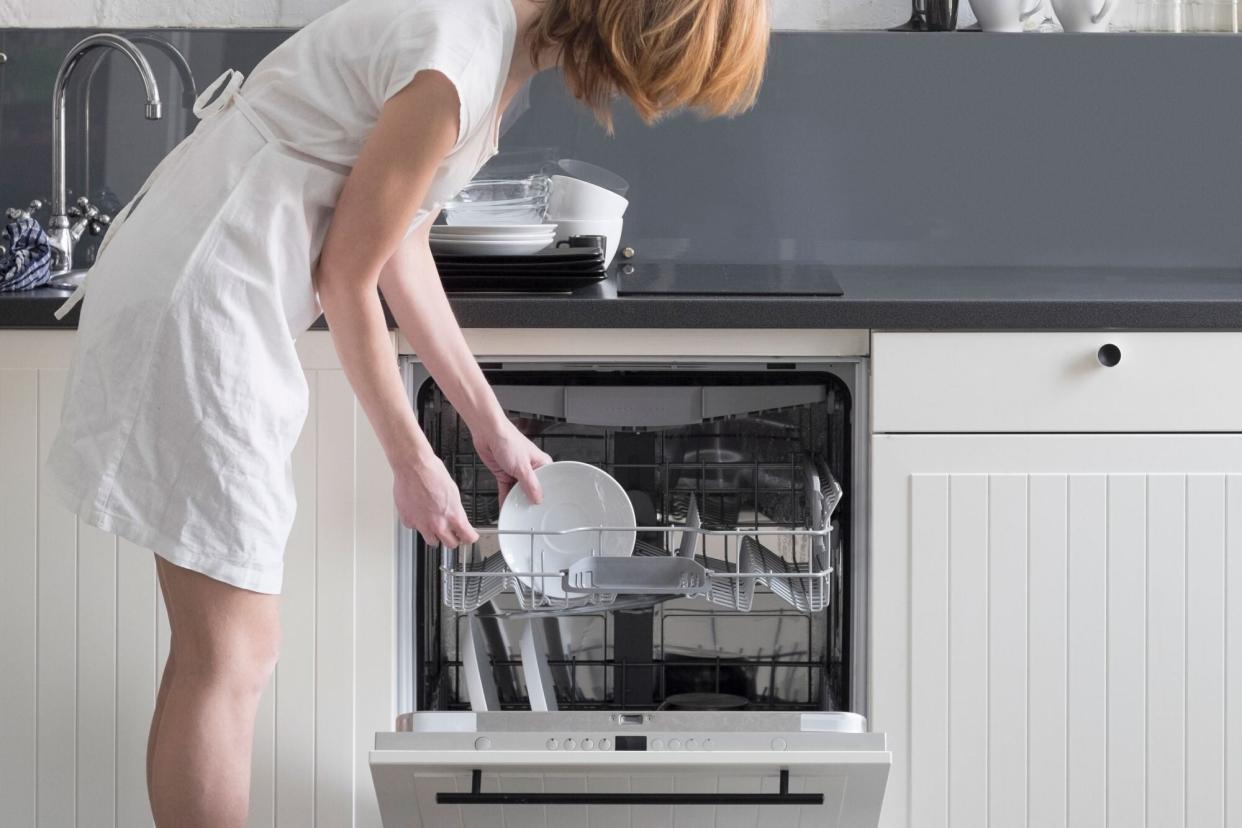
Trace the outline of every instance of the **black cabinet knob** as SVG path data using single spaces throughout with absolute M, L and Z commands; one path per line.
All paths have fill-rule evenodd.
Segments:
M 1121 360 L 1122 356 L 1120 348 L 1116 344 L 1108 343 L 1100 347 L 1097 353 L 1097 359 L 1102 366 L 1111 367 L 1118 365 Z

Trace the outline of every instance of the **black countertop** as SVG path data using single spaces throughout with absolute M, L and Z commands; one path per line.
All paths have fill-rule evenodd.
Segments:
M 460 324 L 467 328 L 523 327 L 540 328 L 767 328 L 984 330 L 1029 329 L 1242 330 L 1242 268 L 991 268 L 839 267 L 833 269 L 845 292 L 841 297 L 675 296 L 617 297 L 614 278 L 569 294 L 455 294 L 451 301 Z M 20 293 L 0 294 L 0 328 L 51 328 L 76 326 L 77 310 L 59 322 L 52 315 L 68 292 L 42 289 Z

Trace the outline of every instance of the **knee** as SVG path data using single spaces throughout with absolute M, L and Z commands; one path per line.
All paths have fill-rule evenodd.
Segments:
M 175 661 L 175 677 L 225 689 L 239 695 L 256 697 L 262 693 L 270 680 L 279 656 L 280 644 L 280 630 L 278 622 L 269 624 L 240 626 L 232 629 L 208 631 L 203 634 L 187 636 L 173 635 L 170 655 Z

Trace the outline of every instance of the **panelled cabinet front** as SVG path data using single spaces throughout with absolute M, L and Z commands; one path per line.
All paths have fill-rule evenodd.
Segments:
M 934 335 L 876 335 L 876 430 L 937 431 L 958 399 L 926 379 L 922 395 L 911 396 L 885 378 L 886 357 L 902 356 L 901 376 L 929 376 L 910 361 L 935 360 L 945 372 L 1001 348 L 1036 367 L 1050 384 L 1072 383 L 1079 400 L 1147 389 L 1163 422 L 1148 433 L 875 433 L 872 441 L 871 726 L 889 734 L 893 765 L 882 818 L 884 828 L 1048 827 L 1067 828 L 1212 828 L 1242 825 L 1242 434 L 1194 433 L 1207 413 L 1188 410 L 1183 433 L 1164 433 L 1170 402 L 1139 359 L 1126 375 L 1094 363 L 1095 335 L 952 335 L 943 348 Z M 1067 414 L 1051 399 L 1032 402 L 1025 425 L 1033 431 L 1064 432 Z M 1127 355 L 1204 342 L 1150 333 L 1127 338 Z M 981 431 L 1023 431 L 997 408 L 973 414 Z M 998 398 L 1015 391 L 1025 374 L 986 372 Z M 1108 431 L 1115 420 L 1083 404 L 1082 431 Z M 1066 371 L 1039 366 L 1049 353 Z M 1125 427 L 1143 426 L 1141 410 Z
M 168 626 L 158 596 L 153 558 L 148 552 L 79 522 L 47 493 L 41 464 L 58 422 L 74 333 L 0 331 L 0 555 L 6 570 L 0 578 L 0 826 L 28 828 L 136 828 L 151 824 L 144 775 L 147 728 L 168 643 Z M 380 447 L 348 385 L 326 332 L 311 332 L 298 343 L 310 390 L 310 412 L 293 459 L 299 509 L 287 550 L 282 608 L 283 644 L 277 672 L 262 701 L 255 740 L 250 827 L 378 826 L 380 822 L 366 757 L 374 731 L 390 728 L 393 720 L 394 536 L 391 477 Z

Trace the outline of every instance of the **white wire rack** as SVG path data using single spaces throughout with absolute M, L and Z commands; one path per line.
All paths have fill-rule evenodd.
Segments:
M 690 499 L 683 524 L 667 526 L 615 527 L 576 527 L 557 531 L 478 529 L 480 540 L 466 548 L 441 550 L 442 597 L 445 605 L 458 613 L 472 613 L 506 591 L 515 594 L 521 613 L 567 614 L 586 609 L 643 607 L 676 597 L 699 599 L 730 610 L 747 613 L 752 608 L 755 590 L 762 586 L 801 612 L 816 612 L 827 608 L 830 595 L 832 532 L 831 515 L 842 497 L 840 487 L 825 470 L 809 468 L 806 492 L 810 502 L 811 527 L 701 528 L 696 498 Z M 566 569 L 543 565 L 548 556 L 545 539 L 570 536 L 587 538 L 590 552 Z M 524 559 L 533 561 L 530 571 L 510 571 L 500 551 L 484 552 L 498 546 L 501 535 L 523 537 L 530 548 Z M 604 539 L 618 533 L 637 537 L 631 557 L 603 556 L 598 550 L 616 547 Z

